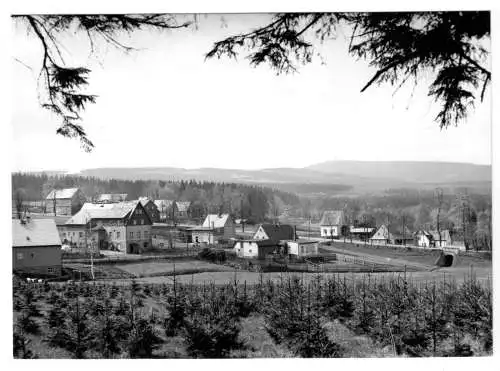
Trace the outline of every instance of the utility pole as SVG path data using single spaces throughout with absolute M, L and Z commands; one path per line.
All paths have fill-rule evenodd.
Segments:
M 443 191 L 441 188 L 437 188 L 436 191 L 436 195 L 438 204 L 438 208 L 436 220 L 436 224 L 439 240 L 439 246 L 442 247 L 442 238 L 441 234 L 440 217 L 443 200 Z

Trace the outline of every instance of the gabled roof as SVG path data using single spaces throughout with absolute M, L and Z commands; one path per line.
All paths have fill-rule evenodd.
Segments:
M 337 225 L 341 225 L 343 224 L 344 214 L 342 210 L 330 210 L 324 212 L 322 218 L 320 222 L 320 225 L 324 226 Z
M 176 202 L 177 211 L 182 212 L 187 212 L 191 204 L 191 202 L 189 201 L 180 201 Z
M 57 228 L 54 220 L 50 219 L 32 219 L 24 223 L 18 219 L 13 219 L 12 223 L 13 247 L 24 247 L 47 246 L 56 246 L 61 245 L 61 242 Z
M 205 219 L 205 220 L 202 226 L 204 228 L 222 228 L 225 226 L 229 219 L 229 214 L 220 214 L 222 215 L 214 214 L 209 214 Z
M 270 240 L 278 241 L 283 240 L 295 240 L 295 233 L 294 229 L 291 225 L 279 224 L 261 224 L 257 230 L 262 227 L 264 231 Z
M 138 203 L 137 201 L 129 201 L 126 202 L 103 204 L 85 203 L 80 211 L 69 219 L 65 224 L 72 224 L 83 225 L 87 223 L 92 219 L 122 219 L 126 217 L 137 207 Z
M 128 195 L 129 194 L 123 193 L 114 193 L 112 194 L 100 194 L 97 198 L 96 202 L 121 202 L 126 200 Z
M 154 204 L 153 200 L 152 200 L 147 197 L 139 197 L 138 201 L 140 202 L 142 206 L 146 206 L 149 202 L 153 202 Z
M 155 205 L 157 206 L 159 210 L 165 209 L 169 208 L 173 206 L 174 202 L 173 200 L 154 200 Z
M 53 198 L 60 199 L 70 199 L 78 192 L 79 188 L 67 188 L 65 189 L 61 189 L 53 190 L 47 195 L 46 199 L 55 199 Z

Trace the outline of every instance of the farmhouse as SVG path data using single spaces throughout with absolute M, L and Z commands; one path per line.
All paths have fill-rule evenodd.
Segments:
M 452 242 L 449 230 L 444 230 L 440 231 L 440 235 L 437 231 L 420 230 L 416 232 L 415 237 L 416 241 L 416 245 L 420 247 L 445 247 L 450 246 Z
M 159 220 L 160 222 L 164 222 L 168 219 L 172 220 L 174 219 L 174 215 L 176 212 L 176 203 L 172 200 L 160 199 L 162 200 L 154 200 L 154 204 L 155 204 L 158 210 L 159 214 Z
M 193 244 L 203 243 L 207 244 L 224 243 L 235 237 L 235 226 L 229 214 L 208 214 L 206 217 L 202 226 L 191 228 Z
M 79 211 L 86 200 L 85 196 L 79 188 L 67 188 L 65 189 L 57 189 L 51 191 L 47 196 L 45 200 L 46 202 L 46 211 L 55 215 L 74 215 Z
M 286 241 L 287 248 L 288 252 L 288 255 L 298 257 L 303 257 L 314 256 L 318 255 L 318 242 L 316 241 L 304 239 L 300 239 L 293 241 Z
M 266 256 L 273 253 L 279 249 L 278 242 L 271 240 L 241 240 L 235 241 L 233 249 L 238 257 L 245 258 L 250 258 L 265 259 Z
M 328 237 L 333 238 L 340 237 L 342 233 L 342 229 L 345 219 L 343 210 L 330 210 L 324 212 L 322 218 L 320 222 L 320 229 L 321 237 Z
M 101 194 L 96 198 L 95 202 L 98 203 L 112 203 L 123 202 L 127 200 L 127 198 L 128 194 L 124 193 L 114 193 L 112 194 Z
M 160 214 L 158 209 L 154 201 L 146 197 L 141 197 L 140 196 L 139 201 L 142 205 L 148 214 L 150 218 L 153 222 L 159 222 L 160 220 Z
M 12 248 L 12 262 L 13 270 L 18 272 L 57 276 L 61 275 L 62 258 L 61 251 L 61 241 L 54 221 L 50 219 L 36 219 L 26 218 L 12 220 L 12 233 L 13 237 Z
M 102 234 L 104 239 L 96 242 L 104 249 L 115 250 L 124 253 L 130 253 L 134 254 L 142 252 L 151 248 L 151 228 L 152 222 L 149 216 L 140 202 L 127 202 L 104 204 L 98 204 L 86 203 L 78 213 L 68 220 L 68 222 L 62 226 L 60 234 L 78 232 L 78 236 L 82 236 L 85 242 L 85 233 L 81 234 L 87 227 L 91 230 L 102 228 L 106 232 Z M 76 237 L 74 234 L 70 237 Z
M 291 225 L 277 224 L 261 224 L 257 229 L 253 237 L 254 240 L 270 240 L 274 241 L 291 240 L 296 240 L 296 234 L 294 229 Z
M 404 245 L 413 244 L 413 236 L 410 230 L 405 226 L 403 230 L 397 230 L 395 227 L 394 230 L 389 231 L 386 225 L 381 225 L 371 238 L 369 239 L 371 244 L 376 245 L 385 245 L 389 244 Z

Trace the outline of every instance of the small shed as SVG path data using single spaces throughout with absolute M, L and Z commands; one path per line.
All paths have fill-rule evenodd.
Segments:
M 300 239 L 293 241 L 285 241 L 288 249 L 288 255 L 299 257 L 303 257 L 318 256 L 318 242 L 313 240 Z
M 266 258 L 266 256 L 273 253 L 279 249 L 279 247 L 276 241 L 268 240 L 252 240 L 239 240 L 235 241 L 234 246 L 234 250 L 237 256 L 243 258 L 254 258 L 262 260 Z

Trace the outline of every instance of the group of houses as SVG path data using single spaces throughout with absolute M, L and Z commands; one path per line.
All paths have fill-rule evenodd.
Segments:
M 45 211 L 55 216 L 73 216 L 80 210 L 85 203 L 89 202 L 97 204 L 112 204 L 133 201 L 128 199 L 128 194 L 123 193 L 100 194 L 88 199 L 78 187 L 52 190 L 43 201 Z M 155 222 L 165 222 L 168 220 L 173 220 L 182 222 L 190 217 L 192 205 L 190 201 L 181 201 L 161 199 L 156 200 L 146 197 L 141 197 L 138 199 L 148 211 Z
M 377 228 L 361 226 L 355 226 L 349 225 L 345 217 L 343 210 L 330 210 L 324 212 L 320 224 L 320 233 L 321 237 L 335 239 L 346 237 L 370 243 L 372 245 L 406 245 L 427 248 L 438 248 L 450 246 L 452 243 L 450 230 L 430 231 L 422 229 L 412 232 L 406 225 L 402 226 L 394 226 L 383 224 Z
M 251 238 L 241 239 L 236 234 L 235 227 L 236 223 L 229 214 L 208 214 L 201 225 L 174 223 L 165 223 L 174 216 L 180 221 L 189 219 L 190 203 L 184 201 L 162 200 L 154 200 L 144 197 L 134 200 L 127 200 L 127 194 L 102 194 L 88 202 L 82 192 L 77 188 L 50 191 L 47 197 L 52 203 L 54 219 L 35 219 L 25 215 L 20 219 L 12 219 L 13 241 L 13 269 L 22 272 L 27 271 L 39 274 L 60 275 L 62 263 L 62 247 L 67 246 L 92 251 L 110 250 L 125 254 L 139 254 L 148 250 L 173 247 L 172 239 L 176 238 L 196 246 L 218 246 L 232 249 L 239 258 L 262 259 L 275 254 L 290 257 L 305 257 L 318 255 L 318 241 L 298 238 L 295 227 L 290 225 L 275 223 L 259 225 Z M 320 236 L 325 239 L 336 239 L 347 236 L 374 245 L 410 245 L 429 248 L 436 247 L 446 247 L 452 244 L 449 230 L 434 231 L 420 230 L 414 233 L 406 227 L 398 229 L 393 226 L 382 225 L 377 228 L 347 225 L 343 210 L 331 210 L 324 213 L 320 223 Z M 61 221 L 60 216 L 68 216 Z
M 236 240 L 233 248 L 237 256 L 243 258 L 249 258 L 264 259 L 270 255 L 277 254 L 281 256 L 301 258 L 306 257 L 313 256 L 318 254 L 318 241 L 298 238 L 295 228 L 290 225 L 276 223 L 274 224 L 263 224 L 259 225 L 252 238 L 248 239 Z

